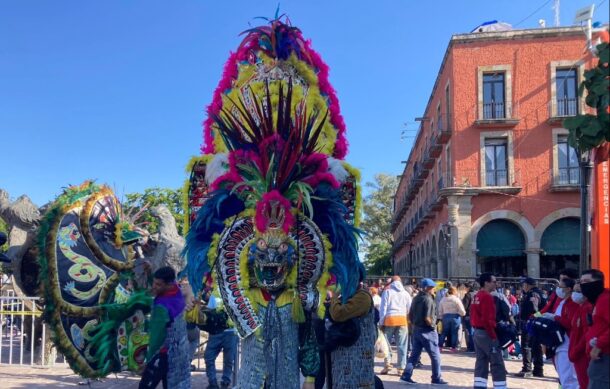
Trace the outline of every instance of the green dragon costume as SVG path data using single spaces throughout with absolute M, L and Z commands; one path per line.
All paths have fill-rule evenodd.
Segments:
M 145 290 L 137 290 L 133 281 L 134 254 L 130 245 L 142 237 L 135 227 L 121 219 L 122 213 L 120 204 L 109 188 L 86 182 L 82 185 L 67 188 L 48 208 L 41 223 L 38 235 L 38 246 L 41 280 L 45 309 L 45 319 L 51 326 L 53 339 L 58 349 L 66 358 L 73 370 L 84 377 L 103 377 L 110 373 L 125 370 L 138 371 L 145 360 L 148 338 L 145 329 L 146 315 L 152 303 L 152 299 Z

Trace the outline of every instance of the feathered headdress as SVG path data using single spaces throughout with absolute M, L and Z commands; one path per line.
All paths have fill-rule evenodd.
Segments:
M 329 251 L 326 267 L 313 277 L 298 275 L 297 287 L 302 299 L 307 300 L 305 281 L 328 279 L 328 270 L 335 275 L 346 299 L 352 295 L 364 273 L 357 251 L 358 172 L 342 161 L 347 151 L 345 128 L 335 93 L 328 81 L 328 68 L 298 29 L 276 17 L 267 25 L 244 31 L 245 37 L 236 53 L 232 53 L 226 65 L 222 79 L 207 110 L 208 117 L 204 124 L 204 155 L 193 160 L 189 167 L 191 174 L 186 186 L 189 231 L 186 248 L 188 276 L 195 291 L 200 289 L 205 275 L 216 263 L 222 250 L 219 246 L 238 221 L 246 217 L 252 219 L 252 234 L 263 234 L 271 226 L 298 237 L 300 226 L 310 220 L 325 247 L 317 254 L 324 263 L 324 250 Z M 269 216 L 278 212 L 282 212 L 281 226 L 273 226 Z M 305 248 L 297 250 L 299 257 L 306 254 Z

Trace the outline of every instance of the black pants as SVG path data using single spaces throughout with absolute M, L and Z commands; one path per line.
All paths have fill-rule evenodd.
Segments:
M 523 354 L 523 366 L 522 371 L 532 371 L 532 363 L 533 365 L 533 372 L 537 374 L 543 374 L 543 358 L 542 347 L 540 343 L 536 339 L 531 337 L 528 333 L 526 329 L 523 329 L 521 336 L 521 343 Z
M 143 373 L 142 378 L 139 385 L 139 389 L 152 389 L 156 388 L 160 381 L 162 382 L 163 388 L 167 389 L 167 380 L 168 362 L 166 353 L 160 353 L 155 355 L 147 365 Z

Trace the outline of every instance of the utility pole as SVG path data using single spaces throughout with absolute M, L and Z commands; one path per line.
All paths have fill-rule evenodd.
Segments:
M 580 202 L 581 212 L 580 219 L 580 247 L 579 270 L 580 273 L 590 268 L 589 253 L 589 208 L 588 203 L 590 184 L 590 174 L 592 169 L 592 165 L 589 151 L 581 152 L 581 156 L 579 161 L 580 173 Z
M 580 202 L 581 212 L 580 219 L 580 246 L 579 271 L 581 272 L 590 268 L 590 257 L 589 234 L 590 230 L 589 219 L 589 201 L 590 177 L 592 169 L 591 154 L 590 150 L 585 150 L 579 145 L 580 158 L 579 162 L 580 174 Z M 595 53 L 592 41 L 592 21 L 594 10 L 594 4 L 577 11 L 574 21 L 575 24 L 586 22 L 586 31 L 587 47 L 593 56 Z M 559 0 L 555 0 L 555 6 L 559 6 Z M 556 9 L 556 18 L 558 13 L 558 9 Z

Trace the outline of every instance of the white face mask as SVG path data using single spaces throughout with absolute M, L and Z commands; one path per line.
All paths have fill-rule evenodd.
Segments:
M 573 292 L 571 296 L 572 300 L 577 303 L 579 304 L 583 304 L 585 300 L 585 299 L 584 295 L 580 292 Z
M 562 299 L 566 298 L 565 297 L 565 293 L 563 289 L 558 287 L 555 292 L 556 292 L 557 296 Z

